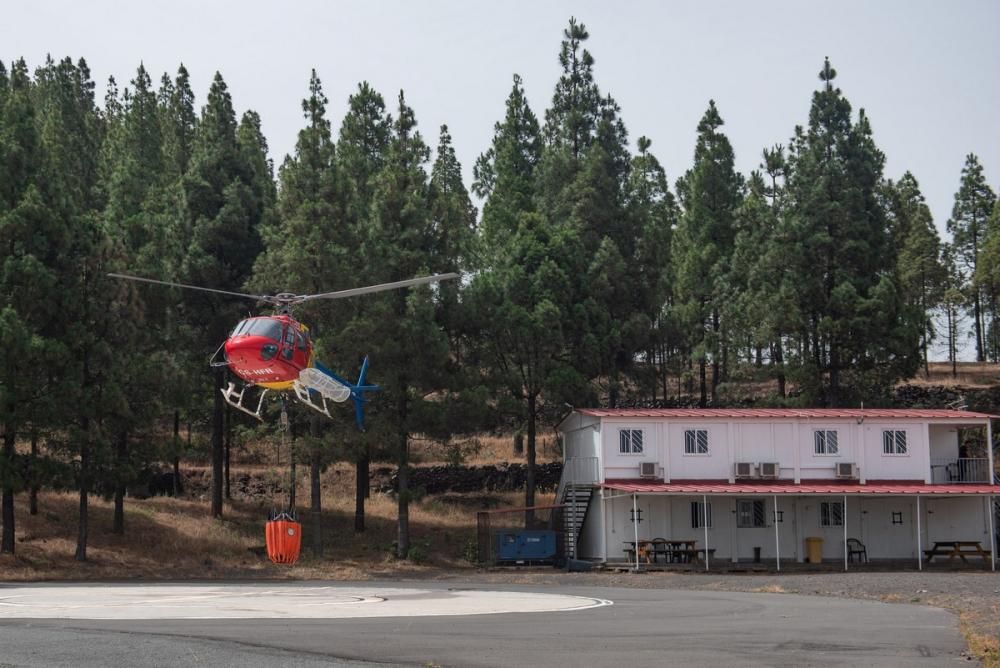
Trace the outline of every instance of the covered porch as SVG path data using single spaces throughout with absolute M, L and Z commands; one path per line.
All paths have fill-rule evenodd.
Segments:
M 992 502 L 999 488 L 989 485 L 956 484 L 948 485 L 898 481 L 839 482 L 835 481 L 730 483 L 726 481 L 678 481 L 610 480 L 603 483 L 592 510 L 603 519 L 589 529 L 603 528 L 598 554 L 580 555 L 615 565 L 647 570 L 664 569 L 816 569 L 949 568 L 953 567 L 996 568 L 996 526 Z

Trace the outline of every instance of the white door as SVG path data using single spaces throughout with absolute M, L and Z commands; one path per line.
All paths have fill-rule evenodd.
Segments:
M 881 497 L 861 500 L 862 514 L 862 527 L 861 536 L 848 535 L 859 539 L 865 544 L 869 559 L 902 558 L 916 558 L 915 506 L 911 498 Z

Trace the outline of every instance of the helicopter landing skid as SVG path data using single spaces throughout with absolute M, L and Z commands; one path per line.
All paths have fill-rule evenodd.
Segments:
M 227 388 L 220 390 L 226 402 L 235 408 L 263 422 L 262 411 L 265 396 L 268 392 L 268 389 L 263 389 L 260 395 L 256 409 L 255 411 L 243 405 L 244 395 L 249 386 L 245 385 L 237 392 L 235 388 L 235 383 L 229 382 Z
M 293 387 L 297 399 L 303 404 L 315 410 L 329 418 L 333 419 L 327 407 L 327 401 L 325 396 L 318 392 L 310 391 L 310 388 L 298 380 L 293 382 Z M 313 394 L 319 397 L 319 404 L 313 398 Z

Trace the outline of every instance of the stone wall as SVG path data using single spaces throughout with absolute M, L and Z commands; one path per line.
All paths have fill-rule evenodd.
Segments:
M 427 494 L 439 494 L 447 492 L 502 492 L 523 490 L 525 482 L 526 465 L 518 463 L 509 463 L 492 466 L 458 467 L 448 466 L 413 467 L 410 473 L 410 488 L 416 490 L 421 490 Z M 561 462 L 536 465 L 535 472 L 536 490 L 540 492 L 554 491 L 558 485 L 562 469 Z M 394 470 L 387 479 L 383 478 L 381 483 L 374 487 L 382 492 L 391 492 L 396 490 L 398 483 L 397 475 Z M 376 480 L 381 476 L 375 475 Z

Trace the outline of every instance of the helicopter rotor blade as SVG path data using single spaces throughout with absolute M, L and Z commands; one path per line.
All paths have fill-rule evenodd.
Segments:
M 214 293 L 266 302 L 274 304 L 277 303 L 273 296 L 257 295 L 227 291 L 216 289 L 158 280 L 116 273 L 108 273 L 107 276 L 128 280 L 168 286 Z
M 456 273 L 445 273 L 394 282 L 319 294 L 297 296 L 295 300 L 299 302 L 317 299 L 337 299 L 413 286 L 460 278 L 462 274 Z

